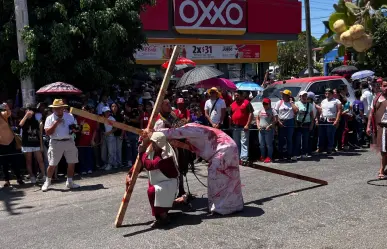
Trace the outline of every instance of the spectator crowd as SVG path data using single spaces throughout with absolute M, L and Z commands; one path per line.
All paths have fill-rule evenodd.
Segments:
M 206 90 L 193 88 L 182 90 L 169 89 L 166 95 L 172 110 L 172 114 L 182 121 L 181 124 L 193 122 L 223 130 L 233 138 L 239 147 L 241 165 L 257 160 L 267 163 L 277 160 L 305 160 L 319 153 L 325 152 L 329 155 L 342 150 L 358 149 L 369 145 L 370 141 L 365 132 L 368 114 L 372 107 L 373 98 L 379 91 L 379 87 L 374 87 L 370 90 L 368 82 L 363 82 L 360 89 L 355 91 L 356 100 L 351 103 L 348 99 L 348 91 L 345 84 L 338 89 L 325 89 L 325 100 L 318 102 L 313 92 L 302 91 L 295 97 L 285 88 L 281 93 L 283 98 L 273 106 L 269 98 L 262 98 L 263 108 L 255 115 L 251 100 L 259 94 L 255 92 L 239 91 L 232 93 L 214 88 Z M 131 167 L 137 158 L 138 135 L 112 127 L 107 124 L 101 124 L 83 117 L 73 117 L 74 121 L 69 128 L 70 132 L 69 137 L 74 141 L 78 151 L 77 155 L 59 154 L 59 148 L 50 149 L 50 139 L 54 134 L 47 134 L 47 129 L 55 122 L 52 108 L 61 100 L 57 99 L 42 99 L 36 106 L 28 105 L 22 108 L 14 104 L 13 100 L 5 101 L 1 106 L 1 117 L 6 119 L 14 133 L 18 135 L 14 142 L 6 146 L 0 146 L 0 162 L 6 187 L 10 186 L 10 169 L 12 169 L 20 185 L 24 183 L 23 172 L 28 173 L 28 179 L 33 184 L 40 180 L 44 181 L 50 162 L 50 153 L 57 153 L 67 159 L 76 156 L 79 162 L 75 167 L 75 171 L 82 175 L 92 175 L 95 170 L 109 171 L 120 168 Z M 131 91 L 121 91 L 116 85 L 108 92 L 88 92 L 80 96 L 63 98 L 64 112 L 68 113 L 67 104 L 118 122 L 142 129 L 147 127 L 155 102 L 158 91 L 157 87 L 149 83 Z M 59 174 L 67 171 L 64 158 L 60 159 L 53 163 L 60 165 L 54 169 L 52 178 L 57 179 Z M 64 141 L 67 137 L 60 137 L 59 141 Z

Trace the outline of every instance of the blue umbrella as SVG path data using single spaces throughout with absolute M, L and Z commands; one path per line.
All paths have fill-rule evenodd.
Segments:
M 353 80 L 357 80 L 373 76 L 375 73 L 373 71 L 367 70 L 362 70 L 364 71 L 360 71 L 353 74 L 351 78 Z
M 261 87 L 256 83 L 252 82 L 240 82 L 236 84 L 237 89 L 243 91 L 262 91 L 265 89 Z

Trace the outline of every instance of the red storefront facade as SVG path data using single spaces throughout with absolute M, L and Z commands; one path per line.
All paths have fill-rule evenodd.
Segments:
M 258 63 L 264 68 L 277 59 L 277 40 L 294 40 L 301 31 L 302 5 L 298 0 L 157 0 L 155 6 L 147 8 L 141 15 L 144 30 L 148 38 L 148 45 L 136 54 L 137 65 L 159 65 L 168 58 L 170 47 L 177 44 L 183 47 L 184 55 L 200 64 L 210 64 L 215 65 L 223 71 L 228 70 L 227 65 L 238 68 L 237 63 L 242 68 L 247 64 Z

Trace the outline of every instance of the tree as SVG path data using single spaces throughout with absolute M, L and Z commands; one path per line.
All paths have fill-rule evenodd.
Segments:
M 18 84 L 18 79 L 15 74 L 12 73 L 10 62 L 18 59 L 17 43 L 16 38 L 16 28 L 14 12 L 14 4 L 13 0 L 4 0 L 0 2 L 0 85 L 1 93 L 3 94 L 10 88 Z
M 338 46 L 339 46 L 339 56 L 343 56 L 346 52 L 354 52 L 359 54 L 359 58 L 362 62 L 366 51 L 372 47 L 373 41 L 372 28 L 374 24 L 378 19 L 383 18 L 383 14 L 381 13 L 381 9 L 387 6 L 387 0 L 360 0 L 356 1 L 348 0 L 338 0 L 338 3 L 333 5 L 334 12 L 330 16 L 328 21 L 323 22 L 328 32 L 321 37 L 320 41 L 324 42 L 324 46 L 323 53 L 327 53 Z
M 366 53 L 365 64 L 359 66 L 366 68 L 371 69 L 375 71 L 376 75 L 384 77 L 387 77 L 387 70 L 386 72 L 387 64 L 387 49 L 386 51 L 387 43 L 387 18 L 383 18 L 376 21 L 372 32 L 373 34 L 373 41 L 374 39 L 373 47 Z
M 142 30 L 142 24 L 139 15 L 146 5 L 151 4 L 152 0 L 60 0 L 56 1 L 46 0 L 29 0 L 28 4 L 30 24 L 22 34 L 27 46 L 27 61 L 21 64 L 16 60 L 12 61 L 13 72 L 17 75 L 30 75 L 35 83 L 37 88 L 42 85 L 57 81 L 65 81 L 86 89 L 96 89 L 118 81 L 126 81 L 132 73 L 135 60 L 133 56 L 136 50 L 141 48 L 141 44 L 146 43 L 146 38 Z
M 306 33 L 304 32 L 298 36 L 298 40 L 286 42 L 282 42 L 278 44 L 278 65 L 280 69 L 280 73 L 282 78 L 288 78 L 292 76 L 297 75 L 303 70 L 305 70 L 308 66 L 307 57 L 306 59 L 307 52 L 306 37 Z M 312 43 L 313 47 L 317 47 L 318 43 L 316 39 L 312 36 Z

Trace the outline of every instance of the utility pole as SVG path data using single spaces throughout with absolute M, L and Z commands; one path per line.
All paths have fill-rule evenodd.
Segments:
M 29 25 L 28 11 L 27 6 L 27 0 L 14 0 L 15 10 L 15 14 L 17 34 L 18 52 L 19 61 L 22 63 L 26 61 L 26 46 L 22 38 L 22 33 L 24 28 Z M 22 99 L 23 105 L 30 104 L 35 104 L 35 91 L 34 84 L 31 79 L 29 75 L 25 77 L 21 77 L 21 85 Z
M 311 28 L 310 11 L 310 1 L 308 0 L 304 0 L 305 11 L 306 31 L 307 51 L 307 55 L 308 67 L 309 77 L 312 77 L 313 75 L 313 67 L 312 50 Z

